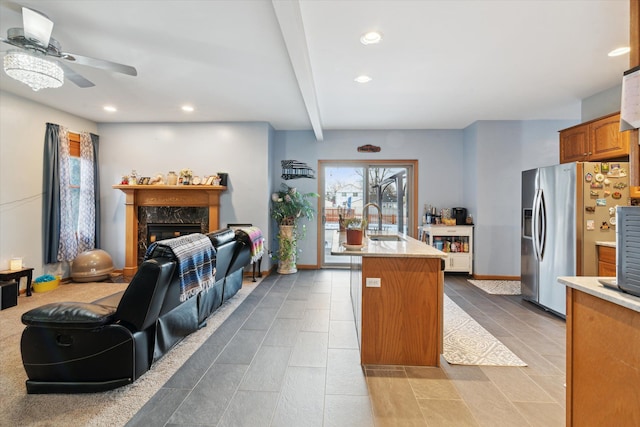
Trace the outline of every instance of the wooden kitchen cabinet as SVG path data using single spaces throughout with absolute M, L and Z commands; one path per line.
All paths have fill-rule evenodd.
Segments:
M 598 276 L 612 277 L 616 277 L 616 248 L 606 246 L 598 245 Z
M 629 155 L 630 131 L 620 132 L 620 114 L 616 113 L 560 131 L 560 163 L 568 163 L 578 161 L 626 160 Z

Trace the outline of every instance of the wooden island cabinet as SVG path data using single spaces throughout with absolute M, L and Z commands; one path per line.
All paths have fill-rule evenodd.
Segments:
M 580 124 L 564 130 L 560 131 L 560 163 L 568 163 L 578 161 L 625 160 L 629 157 L 631 131 L 620 132 L 620 114 L 616 113 L 604 117 Z
M 348 250 L 340 244 L 344 241 L 343 233 L 336 233 L 333 240 L 331 255 L 351 256 L 351 295 L 362 365 L 390 365 L 439 366 L 442 349 L 443 331 L 444 261 L 446 254 L 406 235 L 398 235 L 398 240 L 389 239 L 394 235 L 387 235 L 384 240 L 367 240 L 366 246 L 357 250 Z
M 567 286 L 567 318 L 566 337 L 567 343 L 566 376 L 566 425 L 570 427 L 597 426 L 640 427 L 640 298 L 629 294 L 603 287 L 596 277 L 559 277 L 558 281 Z

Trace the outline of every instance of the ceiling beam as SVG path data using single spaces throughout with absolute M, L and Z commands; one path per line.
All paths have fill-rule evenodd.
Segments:
M 317 140 L 322 142 L 323 138 L 323 133 L 314 79 L 310 61 L 306 35 L 300 9 L 300 5 L 298 0 L 272 0 L 273 6 L 288 53 L 306 109 L 310 121 Z

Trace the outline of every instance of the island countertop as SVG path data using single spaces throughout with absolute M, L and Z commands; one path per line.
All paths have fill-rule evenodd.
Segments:
M 397 233 L 393 234 L 389 233 L 370 233 L 363 239 L 364 245 L 361 249 L 353 250 L 349 250 L 342 244 L 346 242 L 346 233 L 335 231 L 333 237 L 331 255 L 372 257 L 437 258 L 447 258 L 447 254 L 405 234 Z M 378 237 L 384 240 L 374 240 Z M 387 240 L 395 238 L 398 240 Z
M 583 276 L 581 277 L 558 277 L 558 282 L 572 288 L 629 309 L 640 313 L 640 298 L 624 292 L 607 288 L 598 281 L 599 277 L 589 277 Z M 611 279 L 611 277 L 606 277 L 606 279 Z

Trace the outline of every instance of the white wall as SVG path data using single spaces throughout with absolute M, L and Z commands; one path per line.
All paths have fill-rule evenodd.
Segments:
M 520 276 L 520 237 L 521 171 L 559 163 L 558 131 L 576 124 L 572 121 L 486 121 L 476 122 L 465 130 L 465 164 L 469 175 L 465 180 L 465 202 L 469 203 L 471 213 L 474 217 L 475 227 L 474 244 L 475 248 L 474 261 L 474 273 L 478 275 L 497 276 Z
M 184 168 L 191 168 L 196 176 L 210 175 L 219 172 L 229 173 L 228 190 L 221 195 L 220 226 L 224 227 L 228 223 L 250 223 L 261 228 L 266 233 L 269 223 L 269 140 L 272 127 L 266 123 L 169 123 L 165 124 L 99 124 L 98 131 L 100 138 L 100 160 L 102 211 L 102 247 L 112 255 L 117 268 L 124 267 L 125 227 L 124 193 L 111 187 L 120 181 L 122 175 L 128 175 L 134 168 L 141 176 L 153 176 L 160 173 L 165 175 L 171 170 L 178 172 Z M 269 264 L 265 256 L 261 269 L 268 270 Z
M 581 107 L 581 122 L 589 121 L 612 113 L 619 112 L 621 108 L 622 84 L 616 86 L 593 95 L 582 100 Z M 622 76 L 620 76 L 620 80 L 622 83 Z
M 464 206 L 463 193 L 463 132 L 459 130 L 348 130 L 344 131 L 324 131 L 324 141 L 317 142 L 312 131 L 276 131 L 276 137 L 271 175 L 274 183 L 272 190 L 277 190 L 283 181 L 280 177 L 281 172 L 280 160 L 293 159 L 306 163 L 317 170 L 318 160 L 418 159 L 418 176 L 419 195 L 418 210 L 421 215 L 424 204 L 431 204 L 440 208 L 445 207 Z M 308 229 L 307 236 L 300 246 L 302 250 L 298 260 L 299 264 L 316 265 L 317 227 L 313 223 Z M 287 181 L 289 185 L 293 186 L 304 192 L 314 191 L 322 194 L 317 180 L 303 178 Z M 366 144 L 381 146 L 380 153 L 358 153 L 357 147 Z
M 68 275 L 68 265 L 43 265 L 42 226 L 43 160 L 45 131 L 47 122 L 58 124 L 77 132 L 87 131 L 97 134 L 97 125 L 92 122 L 48 107 L 5 92 L 0 92 L 0 269 L 9 268 L 9 260 L 13 257 L 22 257 L 24 265 L 34 268 L 34 278 L 44 274 L 59 274 Z
M 280 187 L 280 159 L 294 159 L 305 162 L 316 168 L 318 160 L 349 159 L 417 159 L 419 163 L 419 213 L 424 204 L 446 207 L 466 206 L 476 223 L 476 251 L 475 272 L 482 275 L 519 275 L 520 180 L 521 170 L 558 163 L 558 130 L 574 125 L 573 121 L 478 122 L 464 130 L 325 131 L 325 141 L 317 142 L 312 131 L 274 131 L 268 123 L 97 124 L 3 92 L 0 98 L 0 267 L 5 268 L 13 255 L 23 257 L 27 265 L 35 267 L 35 276 L 56 271 L 60 266 L 42 266 L 42 159 L 45 122 L 57 123 L 76 131 L 88 131 L 100 134 L 100 156 L 102 219 L 102 247 L 112 255 L 117 269 L 124 266 L 124 196 L 113 185 L 133 169 L 148 176 L 189 167 L 198 175 L 229 172 L 229 191 L 222 195 L 221 226 L 235 222 L 253 223 L 263 229 L 269 248 L 272 243 L 272 221 L 269 215 L 270 193 Z M 300 264 L 316 265 L 317 230 L 314 223 L 301 247 Z M 288 182 L 305 191 L 319 191 L 317 180 L 301 179 Z M 378 153 L 358 153 L 356 148 L 364 144 L 379 145 L 382 150 Z M 264 261 L 263 270 L 270 267 Z

